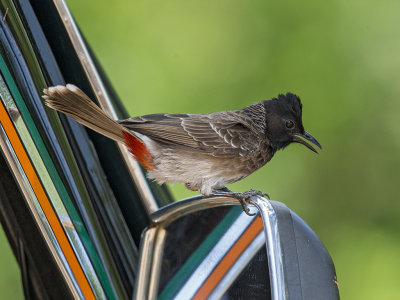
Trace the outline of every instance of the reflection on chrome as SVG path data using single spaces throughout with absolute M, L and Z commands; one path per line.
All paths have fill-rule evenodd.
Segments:
M 74 297 L 79 299 L 83 299 L 83 295 L 78 284 L 75 279 L 55 236 L 39 203 L 24 172 L 3 128 L 0 123 L 0 146 L 17 181 L 23 195 L 26 200 L 40 230 L 41 231 L 46 242 L 70 289 Z
M 148 287 L 148 283 L 152 278 L 155 275 L 151 273 L 151 268 L 153 256 L 153 252 L 154 244 L 156 237 L 157 227 L 153 227 L 146 230 L 145 231 L 142 236 L 140 250 L 140 258 L 134 293 L 133 299 L 137 300 L 142 299 L 151 299 L 147 297 L 149 292 Z
M 165 233 L 162 239 L 158 240 L 160 231 L 166 233 L 164 228 L 179 218 L 193 212 L 205 209 L 228 205 L 240 205 L 236 199 L 220 197 L 205 198 L 200 196 L 182 200 L 166 206 L 151 214 L 150 217 L 153 225 L 145 231 L 140 251 L 140 265 L 136 283 L 134 299 L 157 299 L 159 273 L 162 253 L 161 249 L 165 239 Z M 222 296 L 244 268 L 261 248 L 266 245 L 269 268 L 271 288 L 271 295 L 273 300 L 286 300 L 284 275 L 282 261 L 282 255 L 276 214 L 272 206 L 267 199 L 260 197 L 253 197 L 249 202 L 257 208 L 251 207 L 253 213 L 258 209 L 263 220 L 264 234 L 258 234 L 257 236 L 213 291 L 209 299 L 217 299 Z M 187 299 L 194 295 L 198 287 L 210 273 L 216 260 L 207 256 L 182 287 L 174 299 Z M 236 226 L 232 226 L 216 245 L 210 253 L 217 249 L 222 249 L 211 254 L 214 255 L 230 248 L 232 235 L 240 234 L 247 227 L 240 222 L 250 223 L 253 219 L 243 213 L 235 222 Z
M 92 288 L 94 293 L 98 299 L 104 299 L 106 298 L 102 287 L 96 273 L 76 230 L 72 222 L 48 172 L 25 123 L 23 118 L 18 118 L 14 123 L 15 128 L 19 135 L 28 153 L 32 163 L 41 181 L 64 228 L 66 234 L 72 246 Z M 79 294 L 83 298 L 80 290 L 66 260 L 58 242 L 36 196 L 33 191 L 31 186 L 8 138 L 2 126 L 1 136 L 2 134 L 1 144 L 3 151 L 7 156 L 7 160 L 11 166 L 31 210 L 48 244 L 53 253 L 68 284 L 74 287 L 70 290 L 75 294 Z M 17 109 L 14 101 L 2 77 L 0 75 L 0 89 L 1 99 L 7 108 Z
M 165 240 L 165 227 L 177 219 L 192 212 L 214 207 L 226 205 L 237 205 L 239 201 L 229 198 L 205 198 L 199 196 L 178 201 L 163 207 L 150 215 L 151 220 L 154 225 L 146 229 L 142 237 L 140 252 L 140 258 L 138 274 L 136 280 L 134 295 L 133 299 L 156 299 L 158 291 L 158 282 L 160 273 L 156 271 L 161 269 L 162 250 Z
M 148 299 L 157 299 L 158 292 L 159 280 L 161 272 L 162 261 L 165 241 L 166 243 L 167 231 L 162 227 L 157 228 L 156 238 L 154 242 L 153 253 L 151 268 L 151 274 L 156 274 L 159 276 L 152 276 L 149 281 L 149 288 Z
M 287 299 L 285 290 L 285 283 L 280 240 L 276 213 L 269 201 L 262 197 L 252 197 L 249 202 L 257 207 L 262 217 L 264 230 L 266 241 L 267 252 L 270 277 L 272 300 L 282 300 Z
M 117 115 L 111 104 L 105 88 L 96 69 L 74 21 L 64 1 L 60 0 L 55 0 L 54 2 L 74 47 L 74 48 L 77 53 L 83 68 L 99 103 L 103 110 L 107 112 L 108 115 L 117 120 Z M 149 214 L 157 210 L 158 206 L 151 191 L 144 174 L 139 165 L 134 159 L 125 146 L 121 144 L 118 144 L 119 149 L 131 175 L 132 179 L 136 185 L 142 201 L 147 212 Z
M 222 280 L 221 280 L 213 291 L 208 298 L 208 300 L 215 300 L 220 299 L 234 282 L 244 269 L 250 262 L 258 252 L 261 248 L 265 246 L 265 236 L 263 232 L 260 232 L 257 236 L 241 255 L 238 259 L 226 274 Z
M 193 212 L 220 206 L 235 205 L 239 204 L 238 200 L 232 198 L 224 197 L 210 197 L 197 196 L 178 201 L 165 206 L 150 215 L 151 221 L 156 224 L 160 224 L 165 222 L 164 226 L 166 226 L 178 218 Z
M 192 298 L 201 286 L 210 275 L 217 264 L 221 261 L 228 251 L 236 242 L 254 219 L 253 217 L 249 217 L 244 213 L 242 213 L 234 222 L 222 237 L 192 274 L 174 298 L 177 300 L 183 300 Z M 234 279 L 240 274 L 232 274 L 231 272 L 229 277 L 227 273 L 224 277 L 226 279 L 225 283 L 233 283 Z M 221 281 L 217 287 L 220 290 L 216 291 L 216 295 L 230 287 L 228 286 L 223 286 Z M 244 260 L 242 262 L 250 261 L 257 252 L 253 252 Z M 244 268 L 246 264 L 239 266 L 237 261 L 235 262 L 236 268 Z

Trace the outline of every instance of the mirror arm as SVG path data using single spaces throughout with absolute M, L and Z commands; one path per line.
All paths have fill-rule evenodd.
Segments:
M 258 210 L 262 218 L 267 250 L 268 262 L 270 276 L 271 294 L 273 300 L 282 300 L 287 299 L 286 293 L 285 282 L 282 258 L 283 256 L 280 240 L 277 217 L 274 209 L 269 200 L 263 197 L 257 196 L 253 196 L 248 202 L 258 208 Z

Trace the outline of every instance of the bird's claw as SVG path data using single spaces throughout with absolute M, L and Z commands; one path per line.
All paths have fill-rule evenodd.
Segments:
M 243 193 L 239 193 L 238 197 L 237 198 L 242 206 L 243 210 L 246 214 L 250 216 L 254 216 L 256 214 L 250 214 L 250 210 L 247 205 L 248 204 L 250 199 L 254 196 L 266 196 L 269 200 L 270 198 L 270 196 L 266 193 L 256 190 L 250 189 L 252 190 L 247 191 Z
M 250 213 L 250 210 L 248 206 L 247 207 L 248 201 L 243 198 L 238 198 L 239 201 L 242 207 L 244 212 L 249 216 L 253 216 L 256 214 L 254 213 Z

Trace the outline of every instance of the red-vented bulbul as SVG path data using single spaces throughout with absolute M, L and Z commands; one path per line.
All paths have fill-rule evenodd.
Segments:
M 91 101 L 87 95 L 74 85 L 50 87 L 44 90 L 44 98 L 48 106 L 69 116 L 86 126 L 114 140 L 125 144 L 138 162 L 147 169 L 149 178 L 155 179 L 159 183 L 184 183 L 187 188 L 207 196 L 226 196 L 238 199 L 242 205 L 245 212 L 249 215 L 246 201 L 253 195 L 268 195 L 258 191 L 252 190 L 242 193 L 235 193 L 227 189 L 226 185 L 240 180 L 249 175 L 264 165 L 272 158 L 276 151 L 282 149 L 293 142 L 301 143 L 313 151 L 318 152 L 306 140 L 321 148 L 317 140 L 304 130 L 302 122 L 302 105 L 299 97 L 291 93 L 253 104 L 240 110 L 203 114 L 155 114 L 135 117 L 124 120 L 116 121 L 107 116 L 102 110 Z

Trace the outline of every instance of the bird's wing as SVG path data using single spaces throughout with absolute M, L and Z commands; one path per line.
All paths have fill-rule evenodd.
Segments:
M 223 112 L 219 113 L 195 115 L 181 114 L 159 114 L 142 116 L 119 121 L 119 123 L 128 129 L 143 134 L 156 141 L 168 145 L 173 145 L 197 152 L 204 153 L 219 157 L 244 156 L 256 150 L 259 145 L 257 132 L 253 130 L 247 121 L 233 112 Z

